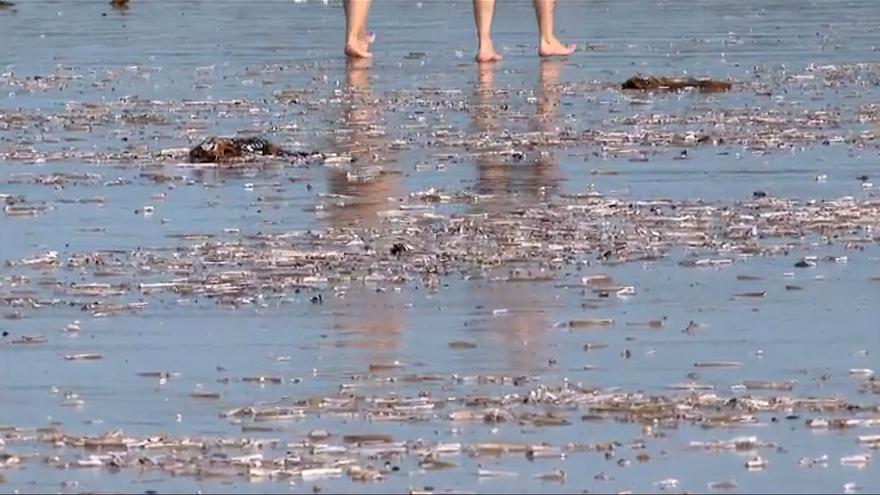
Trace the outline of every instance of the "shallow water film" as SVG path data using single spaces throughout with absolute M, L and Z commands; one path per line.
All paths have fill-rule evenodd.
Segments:
M 870 0 L 781 1 L 637 0 L 559 2 L 556 21 L 560 37 L 579 45 L 567 59 L 539 60 L 531 2 L 500 2 L 495 21 L 496 46 L 506 58 L 498 64 L 476 65 L 471 2 L 375 1 L 369 23 L 378 35 L 372 61 L 346 61 L 341 52 L 342 6 L 335 1 L 132 1 L 116 8 L 105 0 L 0 2 L 0 485 L 3 493 L 332 492 L 454 493 L 475 492 L 875 492 L 880 490 L 880 384 L 877 380 L 880 304 L 880 140 L 880 3 Z

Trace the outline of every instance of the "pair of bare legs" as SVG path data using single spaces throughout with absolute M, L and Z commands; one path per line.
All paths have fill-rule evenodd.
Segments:
M 373 55 L 369 51 L 370 44 L 375 40 L 375 36 L 366 30 L 367 21 L 371 0 L 344 0 L 344 8 L 346 20 L 346 36 L 344 53 L 348 56 L 355 58 L 369 58 Z M 533 0 L 537 18 L 540 40 L 539 55 L 545 57 L 571 54 L 577 47 L 572 44 L 564 44 L 557 39 L 554 32 L 554 20 L 555 0 Z M 478 51 L 476 57 L 477 62 L 493 62 L 501 60 L 502 56 L 495 51 L 491 36 L 491 27 L 495 8 L 496 0 L 473 0 L 474 15 L 478 38 Z
M 577 45 L 571 44 L 564 44 L 556 38 L 554 30 L 554 20 L 555 0 L 533 0 L 538 24 L 540 42 L 538 51 L 540 56 L 545 57 L 569 55 L 575 51 Z M 491 27 L 495 8 L 496 0 L 473 0 L 474 15 L 478 39 L 478 49 L 476 57 L 477 62 L 494 62 L 499 61 L 504 57 L 495 50 L 491 37 Z

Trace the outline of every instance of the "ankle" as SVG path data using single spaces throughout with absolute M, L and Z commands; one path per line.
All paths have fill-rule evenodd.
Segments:
M 558 39 L 552 34 L 548 35 L 539 37 L 540 43 L 542 45 L 552 45 L 558 43 Z

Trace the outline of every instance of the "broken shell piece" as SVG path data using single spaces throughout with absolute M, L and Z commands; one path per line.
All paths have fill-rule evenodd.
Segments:
M 72 398 L 67 398 L 62 401 L 61 404 L 62 407 L 72 407 L 74 408 L 81 407 L 86 403 L 82 399 L 75 397 L 70 397 Z
M 477 476 L 480 477 L 492 478 L 497 477 L 515 477 L 519 475 L 516 472 L 504 471 L 497 471 L 493 470 L 479 469 L 477 472 Z
M 812 268 L 816 266 L 816 263 L 813 261 L 805 259 L 803 259 L 793 264 L 797 268 Z
M 78 467 L 87 468 L 100 467 L 104 467 L 104 456 L 99 456 L 92 455 L 87 458 L 83 459 L 79 459 L 74 463 Z
M 283 378 L 279 377 L 265 376 L 249 376 L 247 377 L 243 377 L 239 380 L 244 383 L 258 383 L 262 384 L 265 383 L 269 383 L 278 385 L 284 382 Z
M 344 471 L 340 468 L 314 468 L 310 469 L 305 469 L 301 472 L 301 476 L 304 481 L 312 481 L 321 479 L 341 477 Z
M 47 343 L 47 339 L 40 335 L 25 335 L 10 341 L 10 344 L 19 345 L 32 345 L 43 344 Z
M 567 322 L 562 322 L 556 325 L 558 327 L 565 327 L 573 329 L 586 329 L 600 327 L 609 327 L 614 325 L 615 321 L 612 319 L 586 319 L 582 320 L 571 320 Z
M 756 381 L 746 380 L 742 384 L 746 390 L 770 390 L 789 391 L 793 389 L 796 382 L 794 381 L 775 382 L 767 381 Z
M 308 438 L 313 441 L 318 440 L 323 440 L 329 438 L 331 435 L 327 430 L 320 429 L 316 430 L 313 430 L 308 433 Z
M 607 285 L 611 284 L 612 280 L 608 275 L 602 274 L 593 275 L 582 277 L 582 283 L 589 285 Z
M 871 456 L 868 454 L 858 454 L 854 455 L 846 456 L 840 458 L 840 464 L 844 466 L 851 466 L 859 468 L 863 468 L 867 465 L 869 461 Z
M 350 434 L 343 436 L 343 442 L 349 444 L 358 444 L 381 443 L 390 443 L 394 441 L 391 435 L 383 434 Z
M 561 449 L 557 447 L 541 445 L 530 445 L 525 454 L 527 459 L 531 460 L 543 458 L 551 458 L 566 459 L 566 453 Z
M 608 346 L 607 344 L 601 343 L 588 343 L 583 346 L 583 350 L 590 352 L 588 351 L 590 351 L 607 348 Z
M 180 374 L 167 371 L 151 371 L 149 372 L 140 372 L 136 373 L 137 376 L 147 378 L 152 378 L 167 379 L 174 376 L 175 377 Z
M 647 327 L 653 329 L 658 329 L 663 328 L 664 324 L 663 320 L 650 320 L 646 322 L 626 322 L 626 327 Z
M 830 424 L 828 420 L 821 418 L 811 419 L 806 421 L 807 427 L 813 429 L 825 429 L 829 428 Z
M 857 437 L 857 442 L 861 444 L 867 444 L 872 447 L 875 446 L 880 447 L 880 435 L 876 434 L 870 435 L 861 435 Z
M 701 368 L 737 368 L 741 366 L 741 362 L 731 361 L 705 361 L 703 362 L 698 362 L 694 364 L 694 367 Z
M 390 363 L 373 363 L 369 364 L 369 371 L 372 372 L 390 370 L 402 368 L 406 365 L 396 360 Z
M 748 292 L 735 294 L 735 297 L 744 298 L 761 298 L 765 297 L 766 293 L 766 291 L 757 291 L 755 292 Z
M 853 376 L 871 376 L 875 374 L 874 369 L 864 368 L 854 368 L 849 370 L 849 374 Z
M 708 482 L 707 487 L 711 490 L 736 490 L 739 486 L 735 480 L 731 479 L 730 480 L 716 481 Z
M 202 391 L 195 391 L 190 393 L 190 397 L 197 399 L 205 399 L 216 400 L 221 398 L 221 393 Z
M 828 461 L 828 454 L 823 454 L 822 456 L 812 459 L 806 458 L 802 458 L 798 461 L 800 466 L 811 467 L 811 468 L 817 466 L 823 467 L 827 467 Z
M 844 493 L 850 494 L 855 493 L 861 490 L 861 486 L 854 482 L 848 482 L 844 484 Z
M 695 391 L 700 390 L 705 391 L 714 390 L 716 386 L 709 384 L 701 384 L 692 382 L 690 383 L 680 383 L 672 384 L 667 387 L 673 390 L 684 390 Z
M 616 295 L 619 297 L 628 297 L 636 295 L 636 288 L 632 286 L 625 286 L 616 291 Z
M 477 347 L 477 345 L 470 342 L 454 340 L 449 342 L 448 346 L 452 349 L 473 349 Z
M 658 489 L 663 490 L 673 489 L 677 488 L 679 483 L 677 479 L 670 478 L 659 481 L 655 482 L 654 484 Z
M 476 410 L 468 410 L 454 411 L 448 414 L 448 418 L 452 421 L 456 422 L 473 421 L 500 422 L 513 419 L 512 413 L 505 415 L 506 411 L 492 409 L 488 409 L 484 411 Z
M 446 469 L 454 468 L 458 467 L 458 464 L 448 461 L 437 459 L 431 458 L 419 462 L 419 468 L 429 471 L 434 471 Z
M 79 354 L 73 354 L 65 355 L 64 359 L 70 361 L 87 361 L 100 360 L 104 358 L 101 354 L 91 353 L 81 353 Z
M 745 467 L 750 470 L 760 470 L 764 469 L 768 466 L 768 462 L 760 456 L 758 456 L 746 462 Z
M 481 443 L 473 445 L 470 449 L 470 453 L 475 456 L 483 456 L 487 455 L 492 456 L 499 456 L 507 454 L 523 454 L 528 450 L 529 446 L 525 444 L 501 443 Z
M 758 449 L 773 446 L 770 444 L 759 441 L 757 437 L 753 436 L 744 436 L 734 438 L 730 440 L 720 441 L 691 441 L 688 448 L 693 449 L 705 450 L 710 452 L 729 451 L 737 451 L 742 452 L 749 451 L 753 451 Z
M 547 482 L 554 482 L 561 483 L 565 481 L 566 477 L 565 471 L 557 469 L 549 472 L 536 475 L 534 478 L 535 479 Z

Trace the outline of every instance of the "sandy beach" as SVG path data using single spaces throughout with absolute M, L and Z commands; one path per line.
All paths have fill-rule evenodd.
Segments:
M 496 19 L 496 46 L 506 57 L 498 65 L 476 65 L 470 2 L 375 2 L 369 23 L 378 34 L 373 61 L 346 61 L 341 52 L 341 5 L 332 1 L 137 1 L 119 10 L 102 1 L 21 0 L 0 9 L 0 471 L 3 493 L 203 493 L 742 492 L 871 492 L 879 490 L 880 385 L 877 381 L 880 208 L 880 68 L 876 25 L 880 5 L 871 1 L 760 1 L 561 1 L 557 30 L 579 50 L 567 58 L 539 60 L 530 2 L 501 2 Z M 630 76 L 707 77 L 732 84 L 725 92 L 622 89 Z M 192 159 L 191 149 L 215 136 L 265 140 L 266 147 L 219 163 Z

